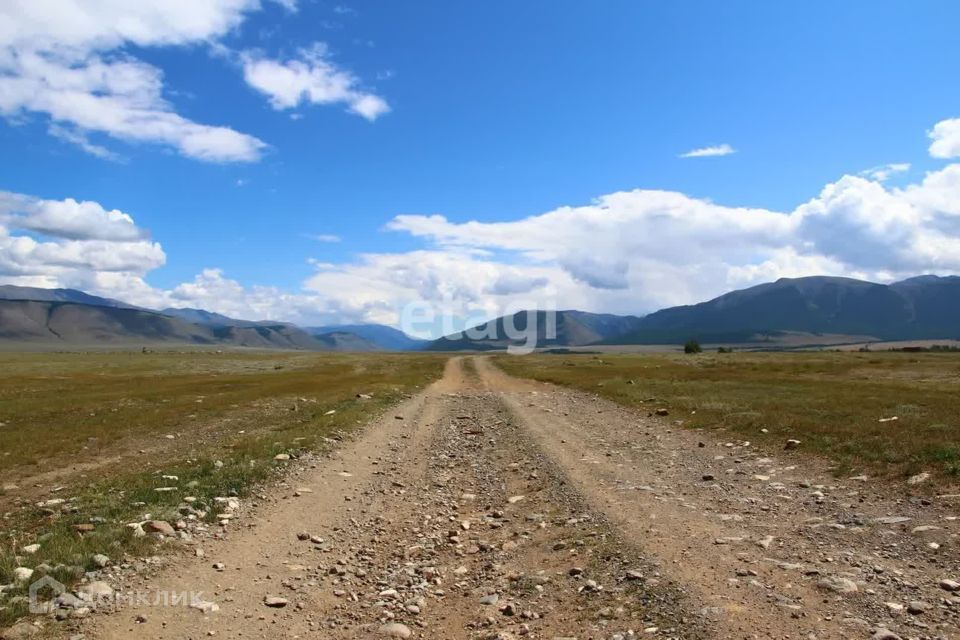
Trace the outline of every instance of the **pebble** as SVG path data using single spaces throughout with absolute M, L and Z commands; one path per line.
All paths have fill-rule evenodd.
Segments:
M 12 574 L 15 582 L 25 582 L 31 579 L 34 572 L 34 570 L 30 568 L 24 567 L 18 567 L 13 570 Z
M 144 531 L 158 533 L 164 535 L 171 536 L 175 535 L 174 527 L 167 522 L 159 520 L 150 520 L 141 525 Z
M 858 592 L 858 585 L 852 580 L 838 576 L 830 576 L 820 580 L 817 584 L 819 588 L 841 594 L 848 594 Z
M 883 524 L 887 525 L 904 523 L 910 520 L 910 517 L 898 516 L 889 516 L 887 517 L 883 517 L 877 518 L 873 521 L 878 524 Z
M 87 584 L 82 585 L 77 589 L 77 593 L 89 600 L 105 599 L 110 597 L 114 594 L 114 590 L 108 583 L 101 581 L 94 581 Z
M 197 600 L 192 602 L 188 605 L 189 607 L 200 611 L 204 614 L 213 613 L 219 611 L 220 608 L 218 604 L 208 601 Z
M 944 579 L 939 582 L 939 587 L 944 590 L 951 592 L 955 592 L 960 591 L 960 583 L 954 580 L 948 579 Z
M 398 638 L 409 638 L 413 635 L 411 629 L 402 623 L 393 622 L 384 625 L 379 628 L 379 634 L 385 637 Z
M 922 601 L 913 601 L 908 604 L 907 609 L 908 613 L 915 615 L 920 615 L 924 613 L 930 609 L 930 605 Z
M 268 596 L 264 598 L 264 603 L 267 607 L 276 608 L 282 608 L 288 606 L 288 600 L 284 598 L 280 597 L 272 596 Z

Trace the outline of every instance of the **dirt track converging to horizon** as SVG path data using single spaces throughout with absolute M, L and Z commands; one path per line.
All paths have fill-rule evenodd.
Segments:
M 749 444 L 683 429 L 589 395 L 508 377 L 484 359 L 452 358 L 441 381 L 385 415 L 336 452 L 294 468 L 285 484 L 273 489 L 214 538 L 202 541 L 203 553 L 186 555 L 155 574 L 138 574 L 119 586 L 126 592 L 195 591 L 220 610 L 205 613 L 189 607 L 129 607 L 85 620 L 82 630 L 91 638 L 311 637 L 326 638 L 420 637 L 433 638 L 789 638 L 958 637 L 960 602 L 940 581 L 959 580 L 958 498 L 910 498 L 864 480 L 834 480 L 819 465 L 791 453 L 768 457 Z M 266 606 L 272 596 L 287 601 L 283 607 Z

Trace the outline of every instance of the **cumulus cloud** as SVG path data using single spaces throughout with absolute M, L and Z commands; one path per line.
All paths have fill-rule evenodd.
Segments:
M 247 13 L 261 8 L 259 0 L 193 0 L 125 2 L 114 0 L 35 0 L 0 4 L 0 115 L 11 119 L 27 114 L 44 114 L 54 125 L 50 131 L 98 157 L 111 157 L 114 152 L 88 141 L 88 133 L 96 132 L 118 140 L 159 144 L 174 148 L 187 157 L 212 162 L 255 161 L 266 145 L 255 137 L 224 126 L 201 124 L 179 115 L 163 95 L 163 78 L 160 69 L 119 52 L 126 44 L 142 47 L 173 46 L 211 42 L 240 25 Z
M 91 286 L 100 274 L 116 274 L 124 277 L 140 279 L 148 272 L 164 264 L 166 257 L 159 243 L 151 241 L 148 234 L 136 225 L 130 216 L 120 211 L 106 209 L 94 202 L 44 200 L 20 194 L 0 192 L 0 276 L 5 282 L 41 286 Z
M 608 194 L 585 206 L 562 208 L 510 222 L 453 222 L 442 216 L 398 215 L 387 227 L 423 238 L 442 250 L 455 251 L 478 249 L 506 255 L 522 269 L 550 267 L 575 284 L 591 310 L 643 312 L 662 306 L 699 301 L 737 287 L 782 277 L 818 274 L 845 275 L 883 280 L 926 272 L 960 272 L 960 164 L 927 174 L 922 182 L 902 188 L 888 188 L 878 179 L 884 176 L 845 176 L 823 188 L 820 194 L 789 212 L 726 206 L 674 192 L 639 190 Z
M 0 197 L 0 223 L 5 222 L 14 228 L 31 231 L 54 237 L 71 240 L 101 240 L 117 242 L 132 242 L 147 239 L 149 234 L 138 228 L 130 216 L 118 210 L 106 210 L 99 203 L 87 201 L 79 202 L 71 198 L 60 201 L 36 199 L 18 194 L 2 193 Z
M 730 290 L 780 278 L 822 274 L 888 281 L 923 273 L 960 273 L 960 165 L 950 164 L 902 187 L 885 184 L 889 166 L 838 178 L 801 205 L 786 211 L 725 205 L 671 191 L 633 190 L 608 194 L 582 205 L 561 207 L 515 220 L 495 222 L 454 221 L 440 215 L 398 215 L 386 227 L 420 240 L 423 247 L 407 252 L 363 254 L 343 263 L 312 262 L 315 271 L 297 292 L 242 284 L 216 268 L 204 270 L 194 280 L 166 290 L 150 287 L 143 276 L 164 262 L 163 250 L 127 214 L 90 202 L 41 200 L 15 194 L 0 194 L 0 280 L 46 285 L 77 286 L 146 306 L 196 306 L 243 318 L 284 320 L 309 324 L 357 321 L 398 323 L 411 301 L 424 301 L 437 313 L 455 318 L 465 325 L 507 312 L 511 305 L 572 308 L 619 313 L 642 313 L 666 306 L 697 302 Z
M 304 289 L 324 300 L 324 312 L 344 318 L 393 324 L 399 321 L 406 305 L 412 302 L 424 302 L 436 314 L 459 319 L 461 329 L 467 318 L 479 321 L 498 314 L 510 303 L 519 298 L 533 306 L 544 299 L 562 299 L 576 305 L 581 300 L 577 294 L 577 286 L 568 275 L 554 265 L 534 265 L 514 266 L 494 259 L 483 252 L 446 248 L 435 250 L 418 250 L 405 253 L 383 253 L 363 254 L 355 261 L 342 264 L 316 264 L 317 272 L 304 283 Z
M 719 145 L 703 147 L 694 149 L 681 154 L 679 157 L 684 158 L 690 158 L 711 157 L 724 156 L 736 153 L 736 150 L 729 144 L 724 143 Z
M 947 159 L 960 157 L 960 118 L 953 118 L 944 120 L 937 123 L 929 133 L 929 137 L 932 141 L 929 149 L 930 155 L 936 158 L 940 158 Z
M 266 58 L 257 52 L 247 52 L 242 55 L 244 78 L 251 87 L 266 95 L 274 109 L 281 110 L 294 108 L 304 104 L 345 104 L 350 111 L 372 121 L 391 110 L 383 98 L 359 88 L 359 80 L 352 74 L 336 66 L 329 58 L 327 47 L 321 43 L 315 43 L 312 47 L 301 49 L 296 58 L 283 61 Z

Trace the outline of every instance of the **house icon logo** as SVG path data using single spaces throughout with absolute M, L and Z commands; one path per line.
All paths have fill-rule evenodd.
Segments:
M 29 612 L 36 614 L 48 613 L 51 609 L 54 600 L 67 591 L 66 587 L 61 583 L 50 576 L 45 576 L 31 583 L 29 590 Z

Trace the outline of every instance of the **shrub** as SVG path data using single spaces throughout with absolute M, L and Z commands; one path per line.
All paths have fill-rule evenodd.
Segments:
M 688 354 L 694 354 L 702 352 L 702 348 L 698 341 L 694 339 L 691 339 L 686 342 L 684 346 L 684 352 Z

